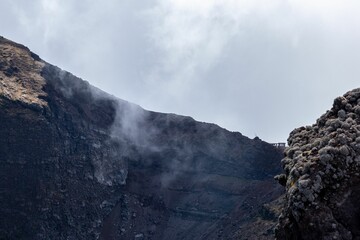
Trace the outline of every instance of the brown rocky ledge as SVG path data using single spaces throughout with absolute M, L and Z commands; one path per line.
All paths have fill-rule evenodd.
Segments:
M 46 105 L 46 102 L 40 98 L 46 96 L 45 92 L 41 89 L 45 86 L 45 80 L 41 75 L 42 68 L 46 65 L 41 61 L 37 55 L 29 51 L 29 49 L 19 44 L 10 41 L 0 36 L 0 96 L 12 101 L 16 101 L 36 107 L 40 108 Z

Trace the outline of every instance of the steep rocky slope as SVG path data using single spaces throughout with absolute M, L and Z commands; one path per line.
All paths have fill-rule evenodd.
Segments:
M 282 190 L 271 177 L 279 173 L 282 153 L 270 145 L 258 139 L 251 140 L 238 133 L 233 133 L 212 124 L 198 122 L 189 117 L 145 111 L 140 107 L 109 95 L 93 87 L 86 82 L 43 61 L 25 47 L 0 37 L 0 207 L 0 239 L 215 239 L 273 239 L 272 233 L 276 216 L 272 201 L 281 196 Z
M 277 230 L 277 239 L 322 239 L 327 240 L 334 239 L 353 240 L 360 239 L 360 176 L 360 89 L 356 89 L 347 93 L 342 97 L 336 98 L 332 108 L 317 120 L 316 124 L 306 127 L 302 127 L 294 130 L 288 139 L 289 147 L 286 151 L 286 156 L 282 161 L 285 173 L 276 177 L 286 186 L 286 204 L 281 216 Z

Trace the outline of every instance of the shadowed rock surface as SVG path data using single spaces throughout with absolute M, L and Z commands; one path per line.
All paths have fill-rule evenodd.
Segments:
M 0 207 L 0 239 L 156 239 L 273 239 L 273 229 L 277 214 L 278 199 L 283 190 L 271 177 L 279 173 L 282 153 L 270 145 L 258 139 L 251 140 L 238 133 L 228 131 L 212 124 L 198 122 L 189 117 L 145 111 L 138 106 L 116 98 L 105 93 L 82 80 L 43 61 L 25 47 L 0 37 Z
M 360 89 L 355 89 L 335 99 L 332 108 L 319 118 L 315 125 L 295 129 L 288 138 L 289 148 L 285 151 L 286 156 L 282 161 L 285 173 L 276 177 L 286 185 L 286 204 L 279 220 L 276 233 L 277 239 L 295 239 L 299 240 L 314 239 L 330 240 L 331 239 L 356 240 L 360 239 L 360 180 L 359 176 L 360 160 Z

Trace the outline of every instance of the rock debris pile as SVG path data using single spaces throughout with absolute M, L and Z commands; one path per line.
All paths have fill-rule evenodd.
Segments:
M 360 160 L 360 88 L 347 92 L 343 97 L 339 97 L 334 100 L 333 107 L 318 119 L 315 125 L 298 128 L 291 132 L 288 141 L 289 146 L 285 152 L 285 157 L 282 162 L 285 173 L 275 177 L 280 183 L 286 186 L 286 202 L 277 226 L 276 235 L 277 239 L 342 239 L 346 240 L 355 239 L 360 239 L 360 180 L 359 176 Z

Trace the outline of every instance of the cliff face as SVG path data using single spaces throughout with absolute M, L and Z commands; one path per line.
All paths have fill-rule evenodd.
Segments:
M 280 171 L 279 159 L 283 155 L 270 145 L 258 139 L 251 140 L 238 133 L 230 132 L 215 125 L 198 122 L 189 117 L 145 111 L 140 107 L 109 95 L 90 85 L 86 82 L 45 62 L 22 45 L 0 38 L 0 193 L 0 239 L 170 239 L 271 239 L 276 212 L 271 202 L 281 195 L 282 190 L 271 178 Z
M 336 98 L 332 108 L 317 120 L 316 124 L 306 127 L 302 127 L 294 130 L 288 139 L 289 147 L 286 151 L 286 156 L 282 161 L 285 174 L 276 177 L 286 185 L 286 205 L 281 215 L 276 235 L 278 239 L 360 239 L 360 180 L 359 174 L 360 166 L 360 89 L 356 89 L 347 93 L 342 97 Z

